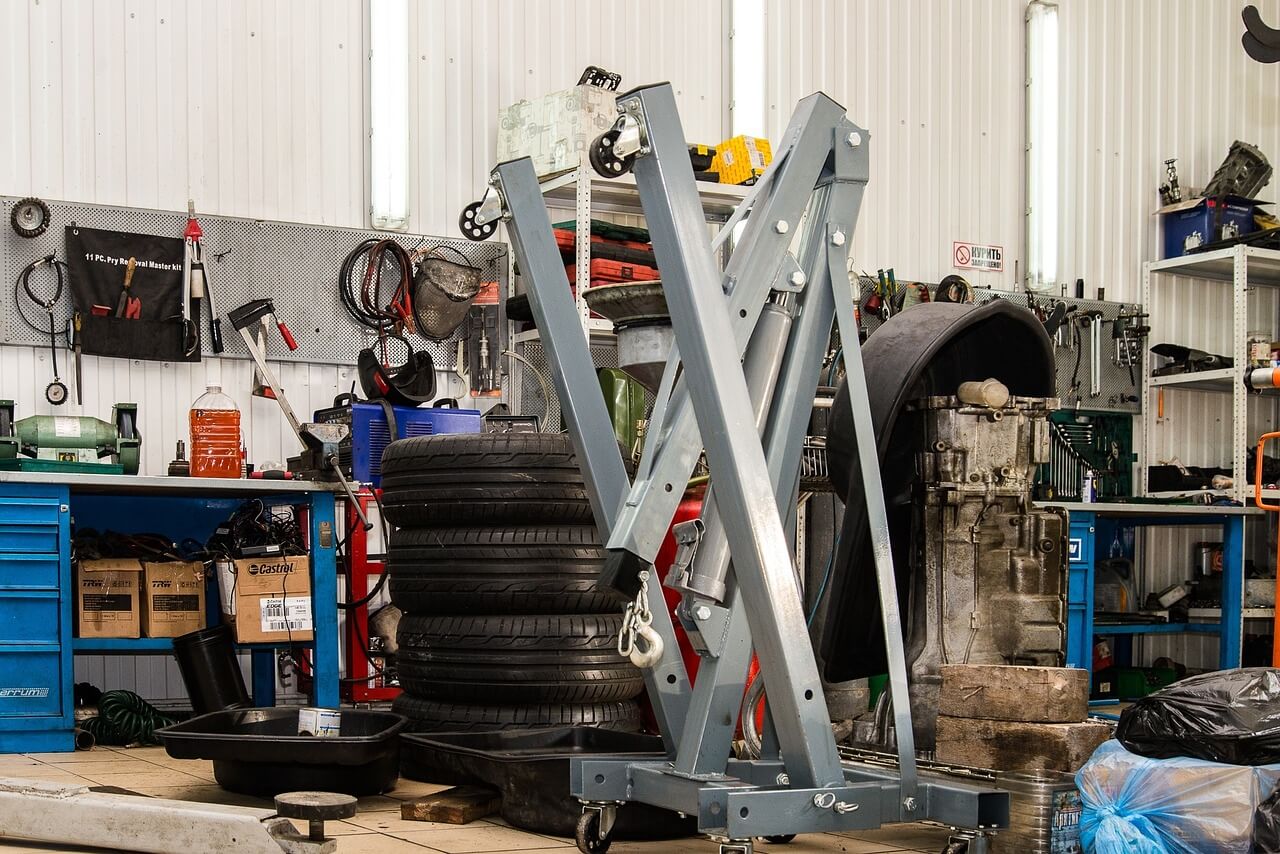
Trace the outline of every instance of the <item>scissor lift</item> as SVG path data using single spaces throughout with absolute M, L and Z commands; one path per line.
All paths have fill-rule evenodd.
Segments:
M 628 604 L 625 632 L 636 638 L 632 659 L 643 666 L 648 692 L 669 756 L 660 762 L 595 756 L 573 760 L 571 792 L 585 804 L 576 840 L 583 853 L 607 850 L 617 808 L 635 800 L 698 817 L 699 831 L 721 842 L 721 852 L 751 853 L 753 838 L 875 828 L 886 822 L 929 820 L 971 830 L 969 851 L 985 851 L 987 832 L 1008 826 L 1008 794 L 916 771 L 906 671 L 886 515 L 847 270 L 849 248 L 868 176 L 870 135 L 847 119 L 841 106 L 820 92 L 800 101 L 769 169 L 714 239 L 709 238 L 672 88 L 664 83 L 621 94 L 616 125 L 593 143 L 590 162 L 606 178 L 633 172 L 658 262 L 676 339 L 652 411 L 647 442 L 633 482 L 629 482 L 601 396 L 532 162 L 527 158 L 497 165 L 484 197 L 463 211 L 464 230 L 481 240 L 506 223 L 595 512 L 610 553 L 602 579 Z M 834 321 L 843 340 L 860 466 L 873 540 L 898 745 L 898 769 L 841 761 L 833 735 L 793 562 L 799 465 L 821 367 Z M 689 684 L 666 608 L 647 609 L 649 571 L 692 471 L 704 448 L 712 479 L 700 519 L 676 529 L 681 552 L 667 582 L 683 593 L 677 616 L 702 657 L 696 687 Z M 731 746 L 752 651 L 757 655 L 769 699 L 759 759 L 733 759 Z M 741 222 L 742 230 L 722 272 L 713 256 Z

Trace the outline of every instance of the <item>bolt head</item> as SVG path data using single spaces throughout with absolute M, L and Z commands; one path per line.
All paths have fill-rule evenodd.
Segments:
M 789 282 L 796 287 L 805 284 L 806 280 L 805 274 L 800 271 L 793 271 L 789 277 Z
M 852 148 L 856 148 L 860 146 L 862 142 L 861 134 L 855 131 L 856 132 L 851 132 L 847 135 L 846 140 L 847 145 Z
M 843 246 L 846 241 L 846 236 L 843 231 L 837 231 L 833 233 L 831 239 L 834 246 Z
M 917 800 L 913 797 L 908 797 L 904 799 L 903 804 L 904 808 L 908 811 L 915 811 L 917 807 Z
M 789 775 L 784 772 L 778 774 L 775 779 L 776 785 L 789 785 L 790 783 Z
M 700 605 L 695 608 L 694 615 L 698 620 L 706 620 L 710 618 L 712 614 L 710 607 L 706 605 Z
M 779 234 L 786 234 L 789 230 L 789 223 L 784 220 L 779 220 L 775 223 L 774 228 L 775 232 Z

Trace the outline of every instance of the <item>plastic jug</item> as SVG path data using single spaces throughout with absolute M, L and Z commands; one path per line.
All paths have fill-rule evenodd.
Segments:
M 242 452 L 240 414 L 236 403 L 217 386 L 210 386 L 193 404 L 190 411 L 190 468 L 192 477 L 238 478 L 242 476 Z

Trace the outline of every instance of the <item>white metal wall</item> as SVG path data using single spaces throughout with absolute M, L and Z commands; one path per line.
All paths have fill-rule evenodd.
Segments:
M 1003 245 L 1006 259 L 1004 274 L 964 273 L 976 285 L 1010 289 L 1015 283 L 1014 266 L 1024 257 L 1023 182 L 1024 169 L 1023 0 L 853 0 L 769 0 L 767 66 L 769 136 L 776 141 L 798 99 L 820 89 L 844 105 L 851 119 L 871 132 L 871 177 L 854 240 L 855 263 L 862 269 L 894 268 L 898 279 L 936 281 L 953 271 L 952 240 Z
M 1259 64 L 1248 58 L 1240 44 L 1242 0 L 1125 0 L 1066 0 L 1060 3 L 1061 111 L 1061 201 L 1059 263 L 1062 281 L 1083 277 L 1090 289 L 1103 284 L 1110 299 L 1135 300 L 1140 296 L 1142 262 L 1158 259 L 1157 188 L 1164 180 L 1163 160 L 1175 157 L 1183 187 L 1203 188 L 1235 139 L 1257 144 L 1274 163 L 1280 162 L 1280 77 L 1275 66 Z M 1246 0 L 1258 6 L 1266 21 L 1280 22 L 1280 0 Z M 1275 179 L 1263 196 L 1274 199 Z

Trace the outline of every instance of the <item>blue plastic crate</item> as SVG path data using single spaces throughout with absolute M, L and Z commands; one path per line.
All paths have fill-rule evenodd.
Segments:
M 1259 204 L 1258 200 L 1237 196 L 1227 196 L 1221 215 L 1221 222 L 1217 221 L 1219 200 L 1213 199 L 1195 199 L 1168 206 L 1160 211 L 1162 232 L 1163 258 L 1183 256 L 1189 248 L 1221 240 L 1223 228 L 1234 228 L 1239 236 L 1258 230 L 1253 217 Z
M 355 481 L 380 486 L 382 452 L 391 440 L 382 406 L 369 403 L 356 403 L 352 405 L 351 443 L 351 460 L 352 476 Z M 452 408 L 417 408 L 393 407 L 397 423 L 397 438 L 456 433 L 481 433 L 481 415 L 479 410 Z

